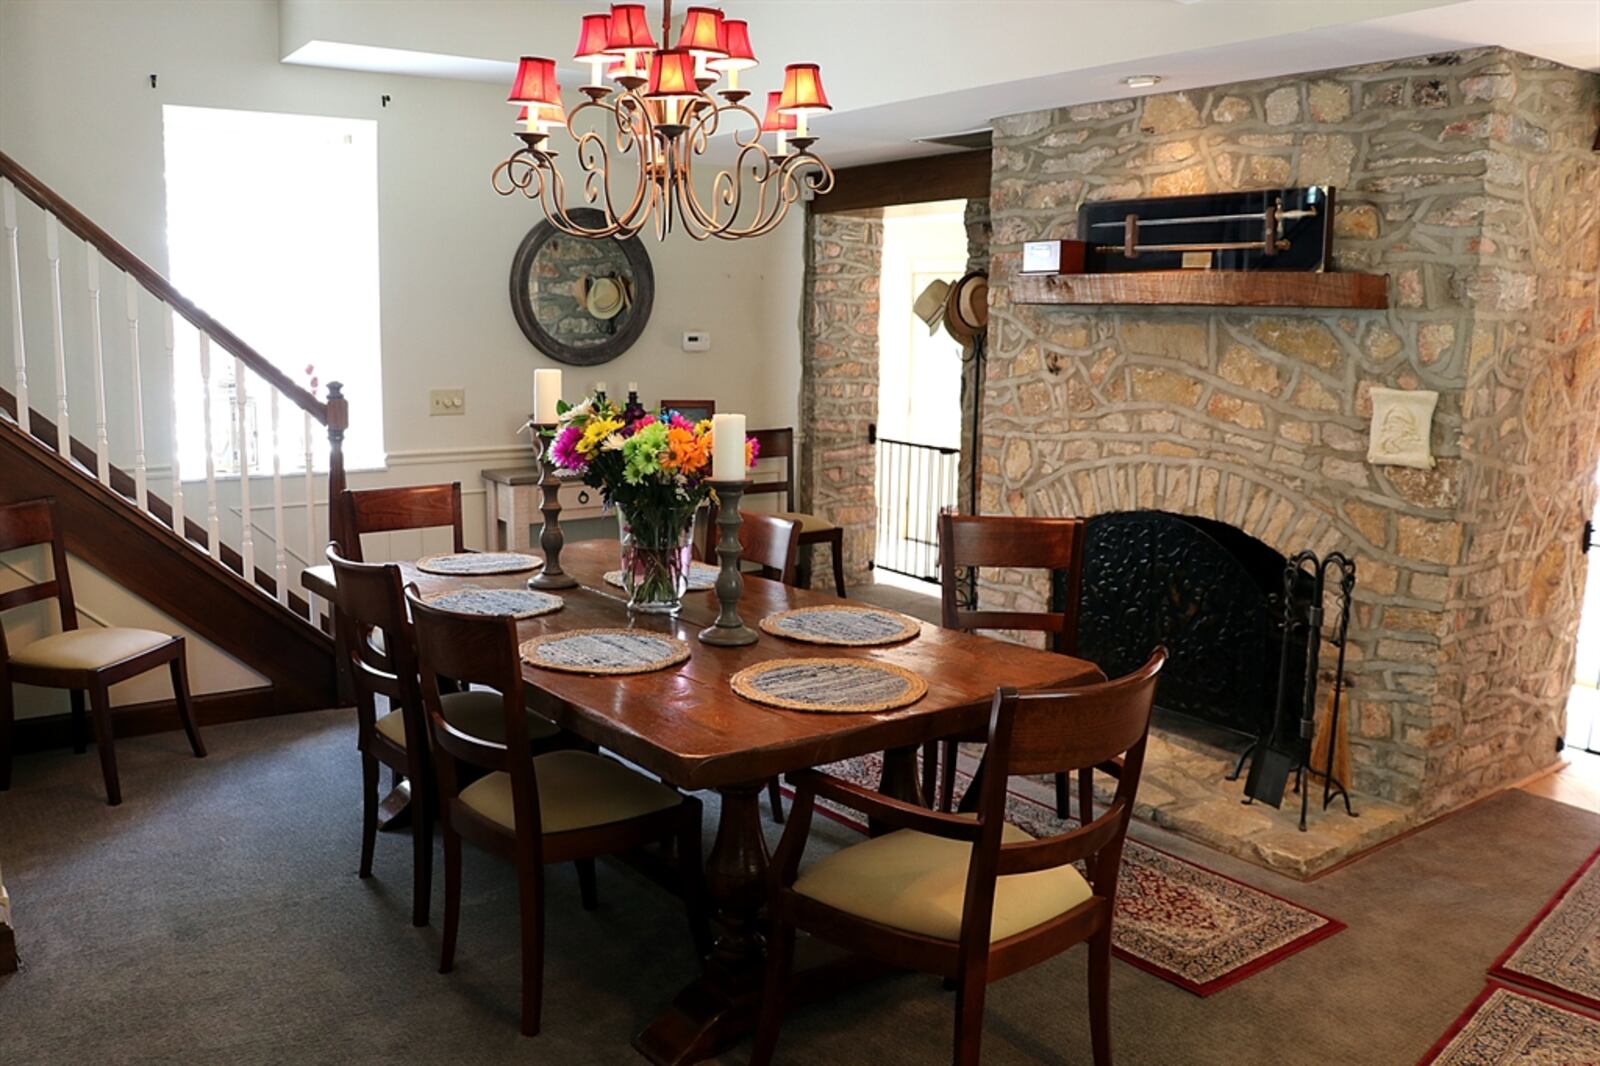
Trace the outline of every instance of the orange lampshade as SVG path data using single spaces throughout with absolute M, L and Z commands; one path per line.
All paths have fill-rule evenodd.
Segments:
M 763 132 L 787 132 L 797 130 L 798 122 L 796 115 L 783 113 L 779 109 L 782 93 L 775 91 L 767 93 L 767 108 L 765 117 L 761 128 Z
M 689 7 L 686 12 L 677 48 L 689 51 L 692 56 L 719 57 L 726 55 L 726 48 L 724 42 L 722 13 L 716 9 L 705 7 Z
M 706 65 L 712 69 L 722 71 L 750 69 L 757 65 L 757 60 L 750 44 L 747 21 L 737 19 L 724 19 L 722 23 L 723 31 L 723 40 L 726 51 L 726 56 L 710 59 Z
M 595 61 L 607 55 L 609 45 L 611 16 L 607 14 L 590 14 L 583 17 L 580 32 L 580 38 L 573 58 L 582 61 Z
M 695 78 L 694 59 L 691 53 L 684 49 L 657 50 L 652 57 L 646 96 L 655 99 L 686 99 L 698 95 L 699 91 Z
M 819 67 L 815 64 L 790 64 L 785 69 L 785 81 L 778 108 L 782 113 L 794 115 L 818 113 L 831 110 L 821 81 Z
M 650 31 L 644 4 L 613 4 L 610 11 L 607 51 L 615 55 L 627 51 L 654 50 L 656 45 Z
M 549 59 L 523 56 L 520 61 L 512 89 L 507 99 L 512 105 L 539 104 L 552 104 L 560 106 L 561 99 L 554 60 Z

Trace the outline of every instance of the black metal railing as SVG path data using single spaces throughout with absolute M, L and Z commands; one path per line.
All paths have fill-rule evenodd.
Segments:
M 940 582 L 938 554 L 938 516 L 942 509 L 956 507 L 958 498 L 959 449 L 878 437 L 875 425 L 869 426 L 869 439 L 876 445 L 876 480 L 878 509 L 876 547 L 873 567 L 936 584 Z

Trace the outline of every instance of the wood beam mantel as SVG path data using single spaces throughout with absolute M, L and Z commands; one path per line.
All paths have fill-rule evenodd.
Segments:
M 975 150 L 845 168 L 836 171 L 834 190 L 816 198 L 809 207 L 813 214 L 840 213 L 907 204 L 956 199 L 986 199 L 990 194 L 991 156 L 989 150 Z

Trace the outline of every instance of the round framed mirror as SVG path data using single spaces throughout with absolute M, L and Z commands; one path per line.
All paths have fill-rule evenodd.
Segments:
M 653 272 L 648 254 L 637 237 L 592 239 L 567 235 L 546 221 L 534 227 L 521 242 L 514 257 L 510 277 L 510 298 L 517 323 L 533 346 L 558 361 L 576 366 L 593 366 L 615 358 L 637 341 L 649 317 L 653 300 Z M 600 212 L 590 208 L 574 208 L 567 213 L 580 225 L 597 226 L 604 221 Z

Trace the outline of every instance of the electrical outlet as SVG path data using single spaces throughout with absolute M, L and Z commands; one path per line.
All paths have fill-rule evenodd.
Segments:
M 690 352 L 708 351 L 711 346 L 711 337 L 708 331 L 698 330 L 696 331 L 685 331 L 682 336 L 682 350 Z
M 464 415 L 465 409 L 465 396 L 464 389 L 455 388 L 451 389 L 432 389 L 429 393 L 430 416 Z

